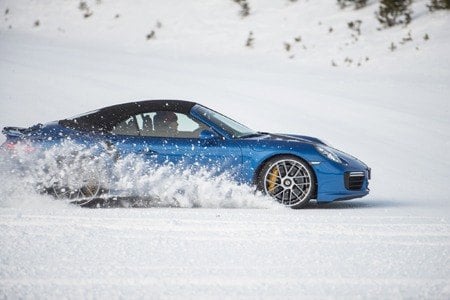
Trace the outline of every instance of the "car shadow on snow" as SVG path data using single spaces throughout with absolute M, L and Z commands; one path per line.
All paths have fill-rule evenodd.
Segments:
M 382 208 L 392 208 L 412 206 L 410 204 L 393 200 L 375 199 L 368 199 L 366 200 L 356 200 L 338 201 L 327 203 L 320 204 L 314 201 L 310 202 L 304 209 L 359 209 Z
M 176 200 L 170 201 L 163 201 L 157 197 L 149 197 L 130 196 L 126 197 L 118 197 L 92 198 L 87 200 L 73 201 L 70 203 L 87 208 L 169 208 L 167 207 L 175 208 L 180 207 Z M 359 209 L 382 208 L 395 208 L 412 206 L 413 204 L 405 202 L 400 202 L 395 200 L 373 199 L 360 200 L 338 201 L 320 204 L 313 200 L 305 207 L 302 209 Z M 195 206 L 191 208 L 200 208 Z

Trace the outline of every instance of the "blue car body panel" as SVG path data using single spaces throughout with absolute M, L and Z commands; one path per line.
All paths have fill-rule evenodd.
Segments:
M 210 128 L 214 137 L 209 139 L 195 138 L 176 138 L 124 135 L 113 134 L 107 131 L 101 132 L 94 130 L 78 130 L 65 125 L 63 121 L 54 122 L 43 125 L 38 125 L 28 129 L 7 127 L 3 131 L 7 136 L 7 140 L 3 147 L 8 143 L 13 143 L 25 141 L 43 149 L 54 147 L 67 140 L 88 147 L 97 147 L 99 151 L 104 151 L 105 145 L 113 147 L 119 155 L 137 154 L 158 165 L 169 163 L 204 167 L 214 170 L 218 173 L 227 172 L 237 182 L 245 184 L 255 184 L 260 170 L 264 163 L 275 156 L 291 155 L 306 161 L 313 170 L 317 185 L 315 198 L 320 202 L 327 202 L 362 197 L 369 193 L 368 182 L 370 175 L 370 169 L 359 160 L 341 151 L 331 148 L 342 162 L 336 162 L 322 155 L 317 149 L 317 145 L 327 145 L 319 139 L 307 136 L 258 133 L 252 136 L 237 138 L 221 126 L 213 122 L 202 114 L 195 103 L 187 107 L 190 117 Z M 356 190 L 349 188 L 345 181 L 352 172 L 362 172 L 364 176 L 362 186 Z M 190 102 L 172 100 L 168 102 L 183 105 Z

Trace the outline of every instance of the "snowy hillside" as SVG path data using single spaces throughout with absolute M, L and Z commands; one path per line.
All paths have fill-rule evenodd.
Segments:
M 240 16 L 241 7 L 232 0 L 194 1 L 157 0 L 110 1 L 28 0 L 1 0 L 0 7 L 0 126 L 26 126 L 59 119 L 116 103 L 147 99 L 185 99 L 199 102 L 261 131 L 305 134 L 322 138 L 334 146 L 360 158 L 372 168 L 371 193 L 365 198 L 321 206 L 314 203 L 308 209 L 297 211 L 282 208 L 231 182 L 199 178 L 156 176 L 152 180 L 162 192 L 169 186 L 192 185 L 198 192 L 180 208 L 85 210 L 30 192 L 2 164 L 0 192 L 0 298 L 186 298 L 299 298 L 387 298 L 448 299 L 450 295 L 450 163 L 447 157 L 450 150 L 450 11 L 428 12 L 426 0 L 413 0 L 412 23 L 383 30 L 374 16 L 379 2 L 371 0 L 363 10 L 340 9 L 333 0 L 249 0 L 250 15 Z M 360 24 L 360 33 L 349 25 Z
M 254 58 L 278 60 L 283 59 L 293 59 L 292 64 L 319 66 L 331 66 L 332 60 L 339 66 L 366 66 L 387 72 L 386 64 L 394 70 L 401 66 L 422 65 L 442 66 L 449 44 L 446 29 L 449 25 L 448 12 L 440 11 L 429 13 L 427 8 L 428 0 L 415 0 L 412 6 L 412 23 L 407 27 L 397 26 L 388 30 L 379 30 L 382 26 L 375 17 L 375 12 L 378 8 L 378 1 L 369 0 L 367 6 L 356 11 L 351 7 L 342 9 L 328 0 L 305 1 L 269 0 L 249 1 L 249 14 L 246 18 L 240 15 L 241 7 L 232 0 L 194 1 L 182 1 L 172 0 L 147 2 L 138 0 L 126 1 L 89 0 L 85 1 L 64 0 L 60 1 L 1 1 L 0 12 L 5 12 L 0 27 L 3 33 L 26 33 L 48 38 L 51 42 L 57 40 L 88 45 L 98 45 L 100 41 L 103 46 L 132 53 L 151 55 L 162 52 L 166 55 L 174 58 L 192 55 L 200 58 L 237 57 L 248 61 Z M 390 54 L 392 42 L 397 49 Z M 249 47 L 245 47 L 250 36 Z

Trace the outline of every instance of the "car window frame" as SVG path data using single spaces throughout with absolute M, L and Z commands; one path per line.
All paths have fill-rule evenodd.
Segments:
M 107 130 L 107 134 L 115 136 L 131 137 L 140 138 L 151 138 L 174 139 L 199 139 L 199 136 L 170 136 L 148 135 L 141 135 L 142 128 L 139 128 L 139 123 L 137 119 L 138 115 L 142 116 L 146 114 L 152 114 L 156 114 L 157 112 L 166 111 L 173 112 L 173 113 L 186 116 L 186 117 L 199 125 L 199 129 L 203 127 L 205 128 L 199 131 L 197 129 L 191 132 L 193 133 L 197 130 L 199 134 L 203 130 L 210 130 L 213 128 L 201 120 L 197 118 L 190 113 L 186 113 L 170 110 L 156 110 L 152 111 L 146 111 L 137 113 L 130 115 L 128 115 L 113 125 L 111 129 Z M 132 116 L 137 127 L 137 135 L 131 134 L 122 134 L 113 132 L 115 126 L 131 118 Z M 154 129 L 154 115 L 153 115 L 152 119 L 153 125 Z M 190 131 L 180 131 L 186 133 Z

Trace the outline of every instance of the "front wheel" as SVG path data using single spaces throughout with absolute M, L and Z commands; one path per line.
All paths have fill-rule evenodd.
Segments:
M 295 209 L 303 207 L 307 205 L 314 193 L 315 189 L 315 178 L 312 170 L 306 162 L 294 156 L 281 156 L 273 158 L 266 162 L 259 173 L 257 185 L 259 190 L 260 190 L 274 198 L 282 204 Z

